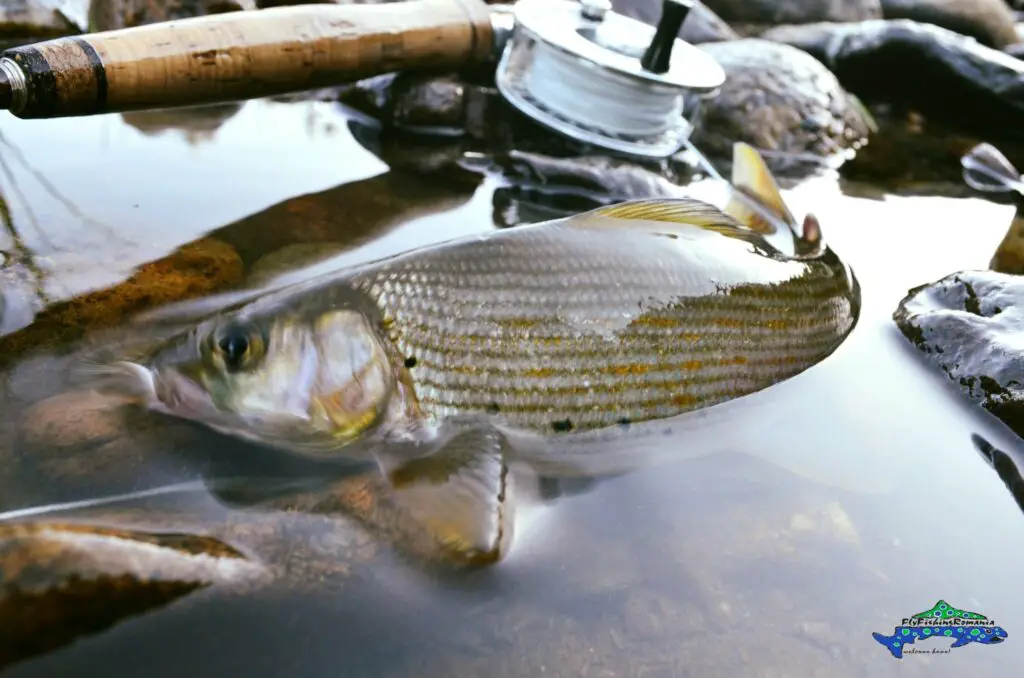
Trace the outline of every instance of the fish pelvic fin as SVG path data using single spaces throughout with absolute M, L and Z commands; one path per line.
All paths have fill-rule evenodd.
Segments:
M 512 494 L 512 474 L 506 462 L 505 451 L 507 444 L 501 433 L 485 422 L 456 430 L 452 424 L 440 432 L 436 442 L 427 443 L 426 453 L 411 457 L 401 454 L 378 453 L 378 463 L 394 494 L 397 503 L 415 520 L 424 526 L 442 549 L 456 562 L 469 565 L 489 565 L 498 562 L 506 555 L 514 534 L 515 503 Z
M 898 659 L 902 658 L 903 650 L 903 643 L 899 640 L 895 634 L 888 636 L 877 632 L 873 632 L 872 635 L 875 640 L 889 650 L 893 657 Z

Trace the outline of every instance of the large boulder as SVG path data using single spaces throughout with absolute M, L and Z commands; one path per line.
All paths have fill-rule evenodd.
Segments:
M 728 23 L 753 30 L 757 27 L 767 27 L 788 24 L 800 24 L 826 21 L 831 22 L 854 22 L 882 18 L 882 6 L 880 0 L 704 0 L 706 5 Z
M 807 51 L 835 73 L 843 87 L 868 103 L 887 103 L 918 111 L 928 119 L 949 123 L 987 138 L 1018 139 L 1024 136 L 1024 62 L 955 32 L 937 26 L 905 20 L 879 20 L 852 24 L 827 23 L 782 27 L 766 32 L 762 37 L 791 45 Z
M 827 67 L 811 55 L 791 46 L 754 38 L 748 38 L 729 42 L 708 44 L 700 46 L 721 64 L 728 77 L 718 96 L 705 104 L 700 126 L 693 137 L 694 143 L 706 153 L 729 158 L 734 141 L 743 141 L 761 149 L 793 154 L 808 153 L 822 157 L 832 155 L 863 140 L 869 133 L 870 119 L 862 107 L 847 93 Z
M 999 49 L 1018 42 L 1014 15 L 1004 0 L 881 0 L 883 19 L 905 19 L 936 25 L 976 39 L 984 45 Z
M 1019 435 L 1024 437 L 1024 363 L 1021 359 L 1021 347 L 1024 343 L 1024 277 L 990 271 L 964 271 L 910 290 L 893 314 L 893 319 L 905 337 L 924 354 L 927 360 L 940 369 L 959 386 L 965 395 L 1000 419 Z

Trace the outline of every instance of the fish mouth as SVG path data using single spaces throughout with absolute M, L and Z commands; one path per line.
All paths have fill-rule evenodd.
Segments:
M 989 642 L 994 643 L 1000 643 L 1004 641 L 1004 638 L 1001 636 L 993 636 L 990 640 Z

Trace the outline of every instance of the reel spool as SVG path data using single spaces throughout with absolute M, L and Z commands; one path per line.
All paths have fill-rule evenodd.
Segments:
M 676 37 L 692 6 L 692 0 L 663 0 L 662 16 L 656 29 L 636 20 L 612 12 L 610 0 L 519 0 L 512 11 L 515 26 L 496 70 L 496 84 L 503 97 L 520 112 L 549 129 L 584 143 L 628 155 L 661 159 L 672 155 L 688 144 L 702 100 L 716 96 L 726 77 L 723 68 L 707 53 Z

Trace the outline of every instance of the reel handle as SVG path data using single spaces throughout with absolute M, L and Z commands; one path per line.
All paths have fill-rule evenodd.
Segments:
M 0 106 L 20 118 L 51 118 L 236 101 L 339 85 L 374 75 L 405 69 L 454 69 L 493 58 L 495 47 L 490 8 L 481 0 L 410 0 L 380 5 L 341 5 L 319 4 L 278 7 L 252 11 L 239 11 L 44 41 L 0 53 Z
M 641 65 L 645 70 L 658 74 L 666 73 L 670 69 L 672 51 L 679 32 L 694 5 L 693 0 L 662 0 L 662 13 L 656 28 L 654 37 L 641 59 Z

